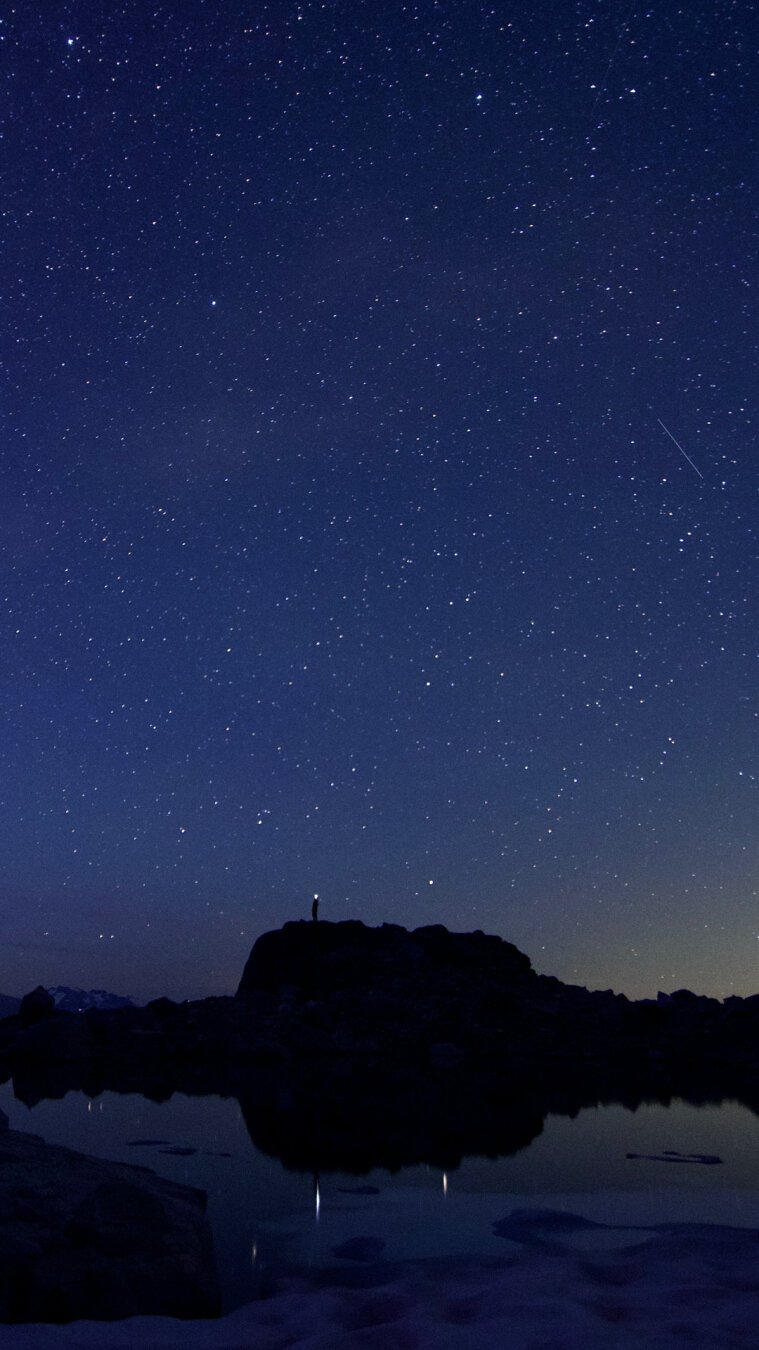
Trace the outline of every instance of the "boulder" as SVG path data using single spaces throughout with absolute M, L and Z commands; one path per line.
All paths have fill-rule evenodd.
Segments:
M 148 1169 L 104 1162 L 6 1128 L 0 1136 L 0 1322 L 66 1322 L 78 1319 L 115 1319 L 144 1314 L 190 1317 L 218 1315 L 220 1298 L 203 1192 L 161 1179 Z
M 19 1017 L 22 1025 L 28 1026 L 45 1018 L 53 1016 L 55 1012 L 55 1002 L 49 991 L 40 985 L 23 997 L 19 1009 Z

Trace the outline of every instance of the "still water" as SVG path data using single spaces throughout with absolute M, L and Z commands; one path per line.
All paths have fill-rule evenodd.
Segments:
M 237 1100 L 177 1095 L 159 1105 L 137 1095 L 105 1093 L 92 1101 L 79 1092 L 29 1108 L 14 1099 L 10 1084 L 0 1088 L 0 1104 L 13 1127 L 92 1155 L 153 1168 L 158 1174 L 205 1190 L 227 1310 L 254 1298 L 267 1278 L 286 1268 L 352 1265 L 333 1250 L 360 1237 L 362 1254 L 389 1261 L 463 1253 L 502 1256 L 503 1241 L 492 1234 L 492 1224 L 520 1207 L 560 1209 L 604 1223 L 704 1222 L 759 1228 L 759 1118 L 739 1103 L 700 1107 L 683 1104 L 588 1108 L 573 1118 L 548 1116 L 541 1134 L 520 1153 L 496 1159 L 469 1158 L 451 1172 L 416 1166 L 393 1173 L 378 1168 L 361 1177 L 334 1173 L 318 1176 L 290 1171 L 252 1146 Z M 718 1164 L 695 1161 L 694 1154 L 720 1158 Z

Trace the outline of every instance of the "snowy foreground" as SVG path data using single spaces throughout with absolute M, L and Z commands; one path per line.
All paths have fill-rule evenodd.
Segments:
M 438 1258 L 300 1274 L 280 1280 L 272 1296 L 250 1304 L 217 1321 L 181 1322 L 166 1318 L 135 1318 L 119 1323 L 79 1322 L 63 1327 L 29 1326 L 0 1327 L 0 1350 L 153 1350 L 406 1350 L 603 1350 L 701 1348 L 759 1347 L 759 1231 L 702 1224 L 667 1224 L 650 1227 L 611 1227 L 555 1211 L 520 1210 L 495 1225 L 504 1245 L 502 1259 Z

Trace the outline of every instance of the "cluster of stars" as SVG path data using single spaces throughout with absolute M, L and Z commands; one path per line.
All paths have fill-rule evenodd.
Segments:
M 481 927 L 504 934 L 561 977 L 649 994 L 661 980 L 722 992 L 754 992 L 756 749 L 755 316 L 750 172 L 755 117 L 745 9 L 735 4 L 612 14 L 597 0 L 505 14 L 493 4 L 298 5 L 157 10 L 129 0 L 65 27 L 5 16 L 3 81 L 13 117 L 5 132 L 2 451 L 2 805 L 8 993 L 45 980 L 178 996 L 232 989 L 256 933 L 307 912 L 316 887 L 324 917 Z

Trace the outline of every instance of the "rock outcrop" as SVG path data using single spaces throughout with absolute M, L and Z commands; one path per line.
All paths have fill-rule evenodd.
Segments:
M 42 986 L 37 986 L 36 988 L 24 996 L 19 1005 L 18 1014 L 22 1025 L 28 1026 L 51 1016 L 55 1013 L 55 1003 L 51 994 Z
M 446 987 L 461 991 L 485 980 L 502 992 L 508 985 L 534 973 L 529 958 L 508 941 L 482 932 L 452 933 L 440 924 L 411 930 L 389 923 L 373 929 L 356 920 L 336 923 L 296 921 L 261 936 L 255 944 L 247 961 L 237 992 L 238 997 L 261 991 L 281 991 L 288 988 L 303 994 L 327 997 L 340 993 L 367 994 L 372 991 L 387 991 L 411 983 L 428 994 Z
M 48 1321 L 65 1322 L 81 1318 L 116 1319 L 145 1313 L 194 1318 L 219 1314 L 220 1300 L 209 1229 L 205 1216 L 205 1193 L 161 1179 L 148 1169 L 109 1163 L 45 1143 L 36 1136 L 9 1130 L 4 1116 L 0 1136 L 0 1322 Z

